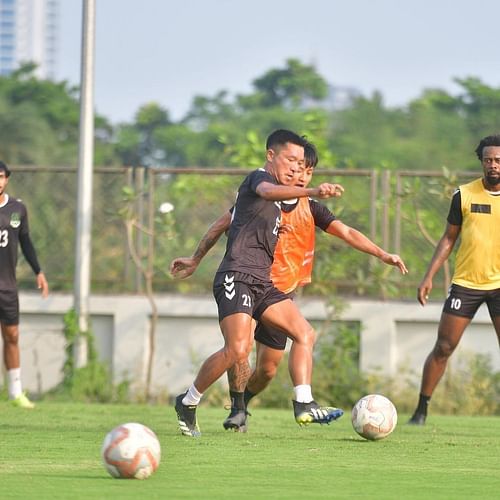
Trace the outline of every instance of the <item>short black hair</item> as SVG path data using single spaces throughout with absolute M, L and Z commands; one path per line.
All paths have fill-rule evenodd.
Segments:
M 306 168 L 315 168 L 318 163 L 319 160 L 316 148 L 311 142 L 306 142 L 305 146 L 304 147 L 304 161 Z
M 498 135 L 491 135 L 486 137 L 481 140 L 479 144 L 475 150 L 476 156 L 477 154 L 478 159 L 482 161 L 483 148 L 486 147 L 492 146 L 496 146 L 500 147 L 500 134 L 496 134 Z
M 10 176 L 11 172 L 7 165 L 4 162 L 0 161 L 0 171 L 4 171 L 7 178 Z
M 306 141 L 305 139 L 294 132 L 284 129 L 278 129 L 271 133 L 268 137 L 266 143 L 266 150 L 271 149 L 277 146 L 283 146 L 288 143 L 291 143 L 300 146 L 305 147 Z

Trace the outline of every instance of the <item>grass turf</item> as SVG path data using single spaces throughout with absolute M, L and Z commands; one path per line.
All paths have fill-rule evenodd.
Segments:
M 407 415 L 399 415 L 399 425 L 391 436 L 379 442 L 365 441 L 353 431 L 348 413 L 332 425 L 301 428 L 294 423 L 292 411 L 255 409 L 246 435 L 223 430 L 221 423 L 228 411 L 201 407 L 197 412 L 203 436 L 197 440 L 179 435 L 173 407 L 129 405 L 69 404 L 42 402 L 32 411 L 13 408 L 6 403 L 0 403 L 0 499 L 61 499 L 196 498 L 237 499 L 310 498 L 373 498 L 389 499 L 412 498 L 498 498 L 500 494 L 500 417 L 476 417 L 430 416 L 425 427 L 406 426 Z M 105 435 L 112 428 L 124 422 L 141 422 L 156 431 L 162 446 L 162 461 L 158 471 L 146 481 L 112 479 L 104 469 L 100 460 L 100 448 Z

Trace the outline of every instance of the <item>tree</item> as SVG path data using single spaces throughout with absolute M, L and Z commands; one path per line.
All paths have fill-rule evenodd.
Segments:
M 165 226 L 171 227 L 173 222 L 170 212 L 175 208 L 170 203 L 164 212 L 163 220 L 151 220 L 145 224 L 137 207 L 139 199 L 146 193 L 135 191 L 131 186 L 125 186 L 122 191 L 123 197 L 123 205 L 119 211 L 119 215 L 122 219 L 126 232 L 127 246 L 134 265 L 141 275 L 144 286 L 144 293 L 151 308 L 151 315 L 148 338 L 149 342 L 145 394 L 147 400 L 149 400 L 151 393 L 152 376 L 156 345 L 156 330 L 158 319 L 158 310 L 155 299 L 154 288 L 154 281 L 155 267 L 153 250 L 156 233 L 155 225 L 161 223 Z M 143 252 L 143 242 L 148 250 L 147 252 Z
M 328 85 L 324 78 L 320 76 L 312 65 L 306 65 L 295 59 L 287 59 L 285 68 L 271 69 L 261 77 L 254 80 L 253 85 L 256 91 L 257 103 L 259 107 L 288 107 L 293 108 L 302 107 L 310 102 L 319 103 L 327 97 L 328 93 Z M 252 99 L 246 100 L 240 97 L 240 101 L 246 108 L 252 101 Z M 252 104 L 255 105 L 255 99 Z
M 0 125 L 3 131 L 0 140 L 0 153 L 4 161 L 21 164 L 36 164 L 75 165 L 78 151 L 79 104 L 78 99 L 78 87 L 70 86 L 66 81 L 58 82 L 37 79 L 34 73 L 36 65 L 28 62 L 8 76 L 0 77 Z M 117 163 L 117 159 L 112 142 L 113 129 L 107 119 L 97 114 L 96 123 L 95 157 L 103 164 Z
M 229 94 L 226 90 L 222 90 L 216 93 L 214 97 L 200 96 L 195 96 L 192 101 L 191 107 L 182 122 L 197 131 L 201 131 L 214 121 L 229 120 L 233 119 L 235 115 L 235 109 L 233 103 L 229 101 Z
M 460 108 L 464 112 L 467 125 L 472 135 L 476 137 L 476 142 L 482 137 L 489 135 L 500 128 L 500 117 L 498 111 L 500 104 L 500 88 L 493 88 L 486 85 L 479 78 L 470 77 L 463 79 L 455 79 L 455 81 L 466 91 L 459 96 Z

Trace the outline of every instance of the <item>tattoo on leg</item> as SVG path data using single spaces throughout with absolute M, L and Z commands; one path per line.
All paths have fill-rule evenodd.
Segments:
M 228 377 L 229 387 L 231 391 L 239 392 L 243 392 L 245 388 L 251 373 L 250 365 L 247 359 L 245 361 L 236 364 L 227 371 Z

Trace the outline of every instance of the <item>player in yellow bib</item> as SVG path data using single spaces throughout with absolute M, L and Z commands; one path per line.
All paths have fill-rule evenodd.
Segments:
M 418 405 L 409 423 L 423 426 L 427 415 L 427 408 L 434 390 L 444 373 L 450 356 L 454 351 L 467 327 L 481 304 L 486 303 L 500 344 L 500 134 L 483 138 L 475 151 L 483 169 L 483 177 L 461 186 L 453 194 L 445 231 L 437 246 L 427 271 L 418 289 L 418 300 L 424 307 L 432 289 L 433 277 L 451 253 L 459 236 L 461 241 L 456 257 L 455 270 L 448 296 L 445 302 L 438 329 L 438 336 L 435 346 L 427 358 L 424 365 Z

